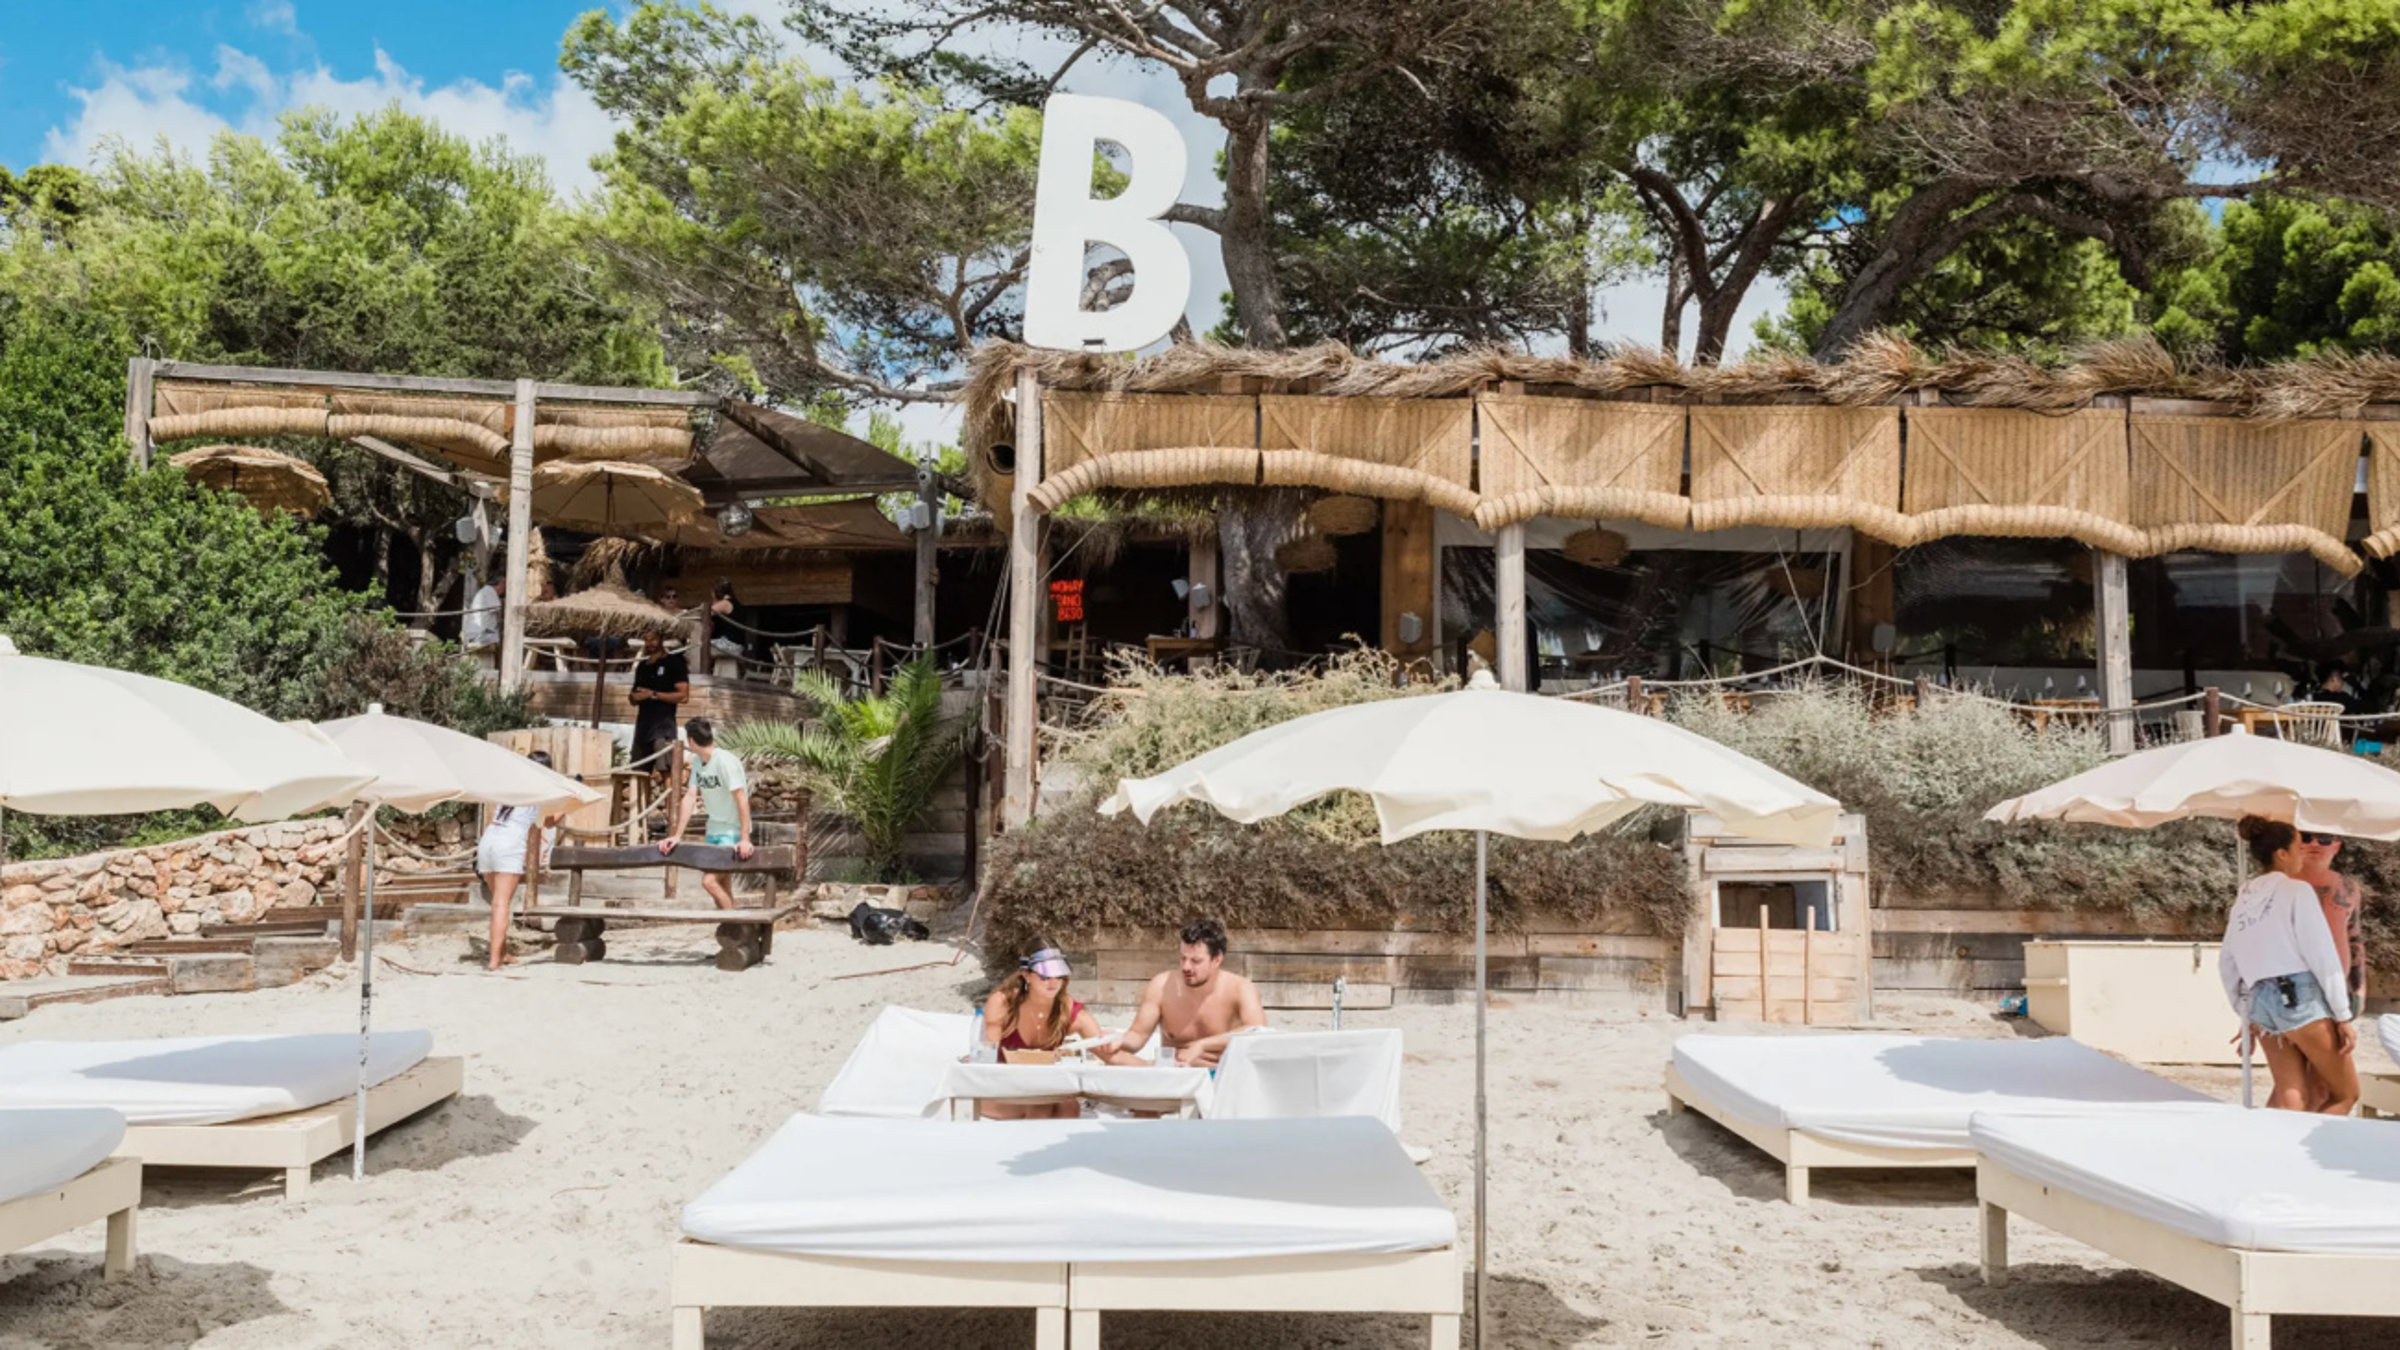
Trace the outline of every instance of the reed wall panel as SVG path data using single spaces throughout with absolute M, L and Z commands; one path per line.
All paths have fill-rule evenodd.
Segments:
M 2147 533 L 2150 554 L 2195 549 L 2237 553 L 2307 552 L 2346 576 L 2361 571 L 2364 562 L 2345 542 L 2364 426 L 2354 422 L 2260 423 L 2243 419 L 2145 414 L 2132 419 L 2131 430 L 2133 522 Z
M 1923 407 L 1908 409 L 1903 505 L 1917 541 L 1956 535 L 2075 538 L 2098 548 L 2134 556 L 2147 550 L 2146 536 L 2131 523 L 2127 414 L 2121 410 L 2085 409 L 2056 414 L 1985 408 Z
M 1629 519 L 1666 528 L 1685 528 L 1690 524 L 1691 504 L 1682 494 L 1687 410 L 1677 405 L 1486 394 L 1476 399 L 1480 436 L 1478 526 L 1488 530 L 1545 515 L 1595 519 Z
M 1889 543 L 1906 544 L 1913 539 L 1913 525 L 1901 513 L 1901 412 L 1895 407 L 1701 406 L 1690 410 L 1692 526 L 1699 531 L 1755 526 L 1800 529 L 1850 527 Z

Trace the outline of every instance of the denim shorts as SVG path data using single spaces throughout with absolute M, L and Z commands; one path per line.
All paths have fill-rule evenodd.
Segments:
M 2335 1014 L 2312 974 L 2304 971 L 2264 980 L 2252 987 L 2250 1022 L 2269 1034 L 2288 1033 L 2318 1021 L 2334 1019 Z

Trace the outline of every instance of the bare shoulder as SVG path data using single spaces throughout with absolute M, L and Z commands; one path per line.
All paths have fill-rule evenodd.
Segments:
M 1150 979 L 1145 988 L 1145 1000 L 1162 1000 L 1169 989 L 1171 972 L 1161 972 Z
M 1228 972 L 1222 977 L 1226 980 L 1225 989 L 1230 996 L 1237 999 L 1256 995 L 1258 991 L 1255 982 L 1245 975 Z

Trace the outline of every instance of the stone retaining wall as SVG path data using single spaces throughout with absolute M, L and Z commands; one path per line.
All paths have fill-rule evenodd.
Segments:
M 91 956 L 136 941 L 197 933 L 203 925 L 255 921 L 268 910 L 338 904 L 342 821 L 323 819 L 245 827 L 152 846 L 65 858 L 13 863 L 0 868 L 0 980 L 63 973 L 70 956 Z M 443 821 L 401 831 L 428 848 L 455 849 L 461 822 Z M 379 868 L 379 880 L 422 869 L 412 859 Z

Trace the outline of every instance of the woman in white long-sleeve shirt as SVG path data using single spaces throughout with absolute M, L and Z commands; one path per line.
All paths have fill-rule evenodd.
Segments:
M 2219 967 L 2229 1001 L 2256 1031 L 2273 1077 L 2272 1108 L 2307 1110 L 2306 1071 L 2312 1067 L 2332 1095 L 2319 1109 L 2327 1115 L 2348 1115 L 2360 1091 L 2351 1052 L 2356 1040 L 2341 957 L 2313 887 L 2299 877 L 2306 864 L 2292 824 L 2248 816 L 2239 823 L 2239 834 L 2264 871 L 2242 886 L 2229 912 Z

